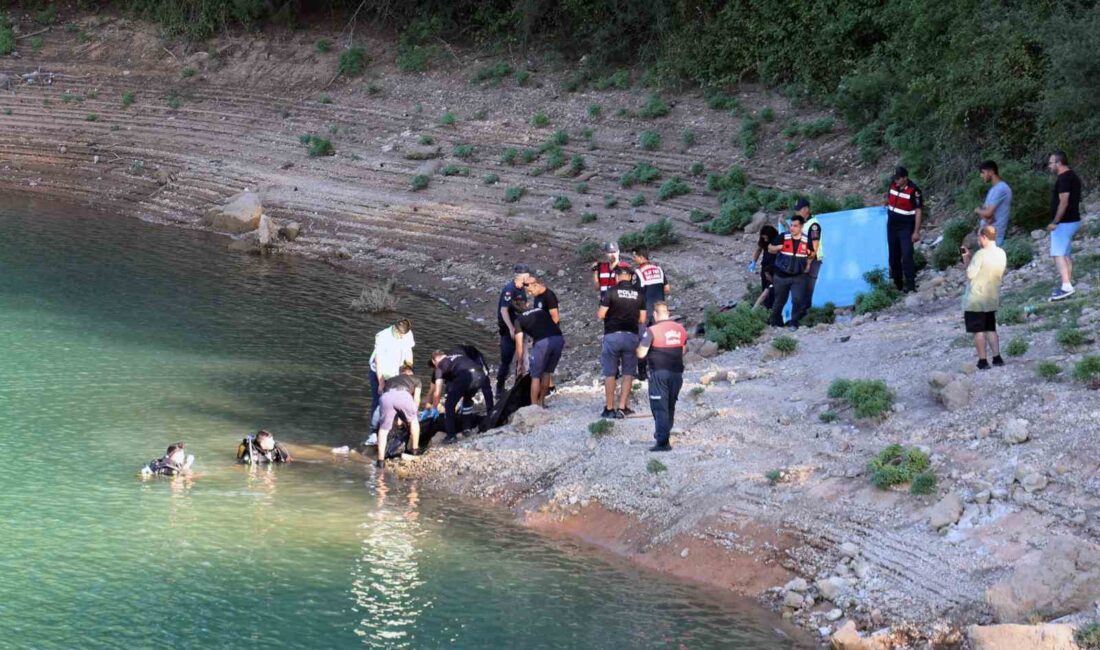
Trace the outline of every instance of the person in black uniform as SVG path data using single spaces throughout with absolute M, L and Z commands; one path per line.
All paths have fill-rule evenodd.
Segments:
M 496 379 L 496 390 L 498 394 L 502 393 L 515 355 L 515 333 L 514 320 L 517 314 L 512 303 L 514 297 L 518 295 L 525 295 L 525 287 L 529 279 L 530 268 L 525 264 L 519 263 L 514 266 L 514 279 L 504 286 L 499 295 L 497 312 L 498 330 L 500 337 L 500 354 L 501 360 Z
M 442 443 L 451 444 L 457 440 L 458 426 L 457 408 L 461 400 L 465 408 L 472 408 L 472 399 L 480 389 L 485 397 L 487 413 L 493 410 L 493 395 L 487 389 L 489 380 L 481 365 L 464 354 L 446 354 L 439 350 L 432 352 L 431 358 L 434 369 L 434 382 L 432 392 L 432 407 L 438 410 L 440 402 L 444 402 L 445 429 L 446 435 Z M 444 398 L 444 387 L 447 391 Z
M 638 368 L 638 359 L 636 355 L 640 331 L 644 329 L 646 318 L 646 308 L 643 296 L 632 284 L 633 271 L 628 265 L 620 265 L 616 270 L 617 284 L 608 290 L 601 299 L 596 318 L 604 323 L 604 334 L 600 358 L 601 370 L 605 384 L 605 407 L 600 417 L 620 419 L 634 412 L 628 407 L 633 380 Z M 621 375 L 621 388 L 618 402 L 616 407 L 616 375 Z
M 545 401 L 552 378 L 561 357 L 564 346 L 564 338 L 558 325 L 545 310 L 535 307 L 529 307 L 525 297 L 517 296 L 514 300 L 517 310 L 521 312 L 516 322 L 517 328 L 516 344 L 517 350 L 517 377 L 522 376 L 526 359 L 524 353 L 524 341 L 525 335 L 532 339 L 530 368 L 531 382 L 531 403 L 545 408 Z
M 774 297 L 773 283 L 775 255 L 769 251 L 769 247 L 779 233 L 776 227 L 766 224 L 761 227 L 755 251 L 748 267 L 749 273 L 756 272 L 759 267 L 761 283 L 761 293 L 755 304 L 756 306 L 763 305 L 768 310 L 772 309 Z

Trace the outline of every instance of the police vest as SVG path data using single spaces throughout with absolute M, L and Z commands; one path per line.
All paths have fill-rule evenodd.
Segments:
M 919 194 L 919 189 L 911 183 L 907 184 L 905 187 L 899 188 L 896 183 L 891 183 L 888 196 L 887 204 L 888 212 L 903 217 L 911 217 L 915 215 L 918 208 Z
M 804 223 L 803 230 L 814 244 L 815 258 L 822 261 L 824 258 L 822 244 L 822 229 L 817 217 L 818 216 L 814 216 Z
M 646 263 L 638 268 L 636 272 L 640 286 L 644 289 L 651 286 L 663 286 L 665 282 L 665 276 L 663 270 L 658 266 L 651 263 Z
M 650 349 L 648 356 L 650 370 L 667 370 L 675 372 L 684 372 L 683 354 L 687 341 L 688 335 L 685 329 L 678 322 L 671 320 L 665 320 L 652 325 L 648 330 L 647 336 L 650 340 Z
M 610 263 L 606 262 L 599 262 L 594 267 L 599 283 L 601 293 L 605 291 L 616 284 L 614 269 Z
M 804 272 L 809 259 L 810 247 L 808 237 L 803 234 L 796 241 L 790 233 L 784 233 L 780 251 L 776 252 L 776 259 L 774 265 L 777 271 L 787 276 L 797 275 Z

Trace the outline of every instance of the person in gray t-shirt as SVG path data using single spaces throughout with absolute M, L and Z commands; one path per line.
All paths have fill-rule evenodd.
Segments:
M 996 230 L 996 246 L 1002 246 L 1008 229 L 1012 200 L 1012 191 L 1009 185 L 1000 177 L 997 163 L 991 160 L 981 163 L 979 170 L 983 182 L 991 184 L 982 206 L 975 208 L 974 213 L 979 216 L 978 230 L 987 225 L 993 225 Z

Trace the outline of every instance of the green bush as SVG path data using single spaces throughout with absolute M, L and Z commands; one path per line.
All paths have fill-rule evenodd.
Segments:
M 322 54 L 331 51 L 332 47 L 332 41 L 326 38 L 320 38 L 315 42 L 314 47 L 315 52 Z
M 583 212 L 580 216 L 579 220 L 581 224 L 587 224 L 595 222 L 597 219 L 597 215 L 592 212 Z
M 531 77 L 531 73 L 526 70 L 519 70 L 514 73 L 513 78 L 517 86 L 523 87 L 528 85 Z
M 659 149 L 661 145 L 661 137 L 659 133 L 652 131 L 643 131 L 639 137 L 639 145 L 643 150 L 652 151 Z
M 555 210 L 564 211 L 570 210 L 572 207 L 571 201 L 567 197 L 563 196 L 555 196 L 553 200 L 552 206 Z
M 587 182 L 582 181 L 574 184 L 574 191 L 579 194 L 587 194 L 589 190 L 589 186 Z
M 826 117 L 807 122 L 801 126 L 801 134 L 808 139 L 814 139 L 831 132 L 835 125 L 833 118 Z
M 97 114 L 93 113 L 90 113 L 86 115 L 85 120 L 89 122 L 95 122 L 99 119 Z
M 456 125 L 457 120 L 456 116 L 451 112 L 447 111 L 449 112 L 445 112 L 440 116 L 439 123 L 442 126 L 452 127 Z
M 370 58 L 365 49 L 360 47 L 352 47 L 341 52 L 338 61 L 337 71 L 339 75 L 350 77 L 356 77 L 361 76 L 370 62 Z
M 510 203 L 519 201 L 524 195 L 526 191 L 524 187 L 513 186 L 507 188 L 505 192 L 504 199 L 505 201 Z
M 569 137 L 566 131 L 558 129 L 551 136 L 547 143 L 542 146 L 563 146 L 567 145 L 569 141 Z
M 188 66 L 181 69 L 180 74 L 182 78 L 189 78 L 195 75 L 197 71 L 194 67 Z
M 833 324 L 836 320 L 836 305 L 831 302 L 827 302 L 821 307 L 811 307 L 800 321 L 800 325 L 804 327 L 813 327 L 820 324 Z
M 517 149 L 513 147 L 508 147 L 501 153 L 501 162 L 508 165 L 515 165 L 517 157 L 519 153 Z
M 914 267 L 917 272 L 923 271 L 928 265 L 928 261 L 927 257 L 922 249 L 915 246 L 913 251 Z
M 705 330 L 707 340 L 713 341 L 723 350 L 730 350 L 742 345 L 752 343 L 761 335 L 767 326 L 768 312 L 762 308 L 753 309 L 744 302 L 732 309 L 724 311 L 713 309 L 707 310 L 705 317 Z
M 690 221 L 694 223 L 701 223 L 709 220 L 713 218 L 713 215 L 705 211 L 693 207 L 689 214 Z
M 1027 340 L 1023 338 L 1017 337 L 1008 342 L 1005 348 L 1005 354 L 1011 357 L 1017 357 L 1025 355 L 1029 348 L 1029 344 Z
M 484 176 L 482 180 L 485 185 L 494 185 L 500 182 L 500 178 L 497 174 L 493 173 L 489 173 Z
M 790 336 L 781 335 L 772 340 L 772 347 L 777 351 L 785 355 L 793 354 L 797 349 L 798 345 L 798 341 Z
M 574 153 L 570 158 L 570 171 L 573 176 L 580 174 L 586 167 L 586 162 L 583 156 Z
M 943 238 L 933 253 L 932 264 L 938 270 L 944 270 L 959 263 L 961 258 L 960 247 L 967 236 L 976 230 L 976 225 L 972 219 L 960 218 L 949 221 L 945 224 L 943 230 Z
M 924 471 L 913 477 L 910 483 L 910 494 L 921 496 L 929 495 L 934 493 L 937 485 L 937 477 L 932 471 Z
M 819 421 L 826 424 L 831 423 L 837 420 L 839 416 L 835 411 L 831 410 L 827 410 L 819 414 Z
M 467 167 L 462 167 L 452 164 L 448 164 L 441 169 L 440 173 L 444 176 L 468 176 L 471 170 Z
M 590 104 L 587 108 L 587 113 L 589 117 L 594 119 L 600 117 L 602 113 L 602 106 L 599 104 Z
M 531 119 L 531 124 L 538 128 L 543 128 L 549 126 L 550 122 L 548 115 L 544 112 L 541 111 L 534 114 Z
M 472 158 L 475 151 L 475 146 L 468 144 L 459 144 L 454 146 L 453 151 L 454 156 L 464 160 Z
M 307 152 L 310 157 L 330 156 L 335 155 L 335 150 L 330 140 L 313 135 L 306 135 L 300 139 L 308 148 Z
M 725 110 L 734 111 L 740 108 L 739 100 L 735 97 L 721 92 L 715 92 L 707 95 L 705 100 L 708 107 L 714 110 Z
M 482 84 L 488 82 L 493 86 L 500 85 L 503 79 L 512 74 L 514 70 L 510 65 L 503 61 L 498 62 L 481 67 L 477 71 L 471 79 L 471 83 L 476 84 Z
M 1084 333 L 1079 329 L 1072 327 L 1067 327 L 1059 330 L 1056 335 L 1056 339 L 1057 343 L 1067 350 L 1072 351 L 1086 344 L 1087 339 Z
M 703 163 L 699 161 L 695 161 L 697 162 L 693 162 L 689 168 L 689 175 L 696 177 L 700 176 L 705 171 L 705 167 Z
M 684 180 L 677 176 L 664 182 L 660 187 L 658 191 L 658 199 L 664 201 L 679 196 L 691 193 L 691 188 Z
M 846 401 L 853 411 L 857 418 L 869 418 L 881 416 L 889 412 L 893 405 L 895 396 L 882 380 L 858 380 L 838 379 L 833 381 L 828 390 L 828 396 L 833 399 L 838 399 Z
M 537 158 L 539 153 L 537 150 L 528 148 L 523 150 L 520 155 L 520 157 L 523 163 L 528 164 L 532 162 Z
M 887 280 L 884 269 L 875 269 L 864 274 L 864 279 L 870 287 L 870 291 L 857 293 L 855 297 L 855 314 L 865 314 L 886 309 L 900 300 L 901 294 L 891 282 Z
M 606 209 L 611 209 L 617 207 L 618 203 L 618 199 L 612 195 L 605 195 L 603 204 Z
M 603 255 L 600 244 L 596 241 L 586 240 L 577 246 L 575 252 L 577 257 L 583 262 L 594 262 Z
M 648 473 L 652 474 L 656 474 L 667 471 L 667 466 L 659 460 L 655 459 L 650 459 L 647 463 L 646 468 Z
M 667 116 L 670 112 L 670 108 L 666 102 L 657 94 L 651 94 L 644 105 L 638 112 L 638 116 L 646 119 L 650 119 Z
M 410 186 L 413 191 L 418 191 L 428 188 L 431 179 L 426 175 L 422 174 L 418 174 L 412 178 Z
M 930 473 L 931 464 L 927 455 L 915 447 L 907 448 L 897 444 L 891 444 L 885 448 L 868 463 L 867 469 L 871 476 L 871 484 L 880 489 L 885 489 L 893 485 L 914 481 L 917 476 L 926 473 Z M 930 486 L 928 478 L 922 479 L 921 489 L 927 489 L 929 493 L 935 486 L 935 479 L 933 475 Z
M 640 193 L 631 198 L 630 203 L 631 207 L 639 207 L 646 204 L 646 196 L 642 193 Z
M 705 390 L 704 386 L 696 386 L 691 388 L 689 392 L 690 396 L 694 397 L 698 397 L 704 394 Z
M 1050 221 L 1050 199 L 1053 183 L 1050 175 L 1033 171 L 1033 166 L 1014 161 L 1001 159 L 997 162 L 1001 176 L 1012 188 L 1012 211 L 1010 225 L 1021 228 L 1026 234 L 1032 230 L 1044 228 Z M 973 172 L 969 177 L 969 181 L 956 195 L 956 204 L 969 210 L 982 205 L 990 186 L 983 182 L 977 173 Z
M 999 324 L 1006 325 L 1019 324 L 1025 322 L 1025 313 L 1023 307 L 1016 305 L 1002 305 L 997 314 L 997 320 Z
M 696 135 L 694 129 L 684 129 L 681 133 L 681 141 L 684 147 L 688 148 L 694 145 L 696 141 Z
M 773 469 L 765 473 L 765 478 L 770 484 L 774 485 L 780 482 L 783 476 L 783 472 L 781 470 Z
M 134 103 L 135 99 L 135 93 L 132 91 L 127 91 L 123 93 L 121 101 L 123 107 L 129 107 Z
M 865 207 L 865 203 L 863 197 L 856 195 L 847 195 L 842 198 L 840 209 L 847 210 L 853 210 Z M 818 210 L 819 213 L 824 211 Z
M 588 426 L 588 430 L 591 435 L 595 437 L 600 437 L 609 434 L 612 430 L 614 426 L 614 422 L 606 419 L 602 419 L 592 422 Z
M 14 33 L 11 26 L 7 21 L 6 17 L 0 16 L 0 55 L 7 55 L 12 53 L 16 48 L 16 41 Z
M 1033 258 L 1033 249 L 1030 239 L 1022 237 L 1018 237 L 1005 241 L 1003 249 L 1006 255 L 1007 264 L 1010 269 L 1019 269 L 1031 262 Z
M 762 109 L 760 114 L 761 118 L 766 122 L 773 122 L 775 119 L 775 112 L 773 108 L 769 106 L 767 106 Z
M 755 156 L 758 140 L 759 122 L 755 119 L 746 117 L 742 119 L 741 126 L 739 133 L 739 140 L 742 151 L 746 158 L 751 158 Z
M 1045 360 L 1038 363 L 1036 367 L 1036 372 L 1039 377 L 1047 381 L 1053 381 L 1062 373 L 1062 369 L 1057 363 L 1047 360 Z
M 1100 356 L 1092 355 L 1088 355 L 1078 361 L 1074 368 L 1074 379 L 1081 383 L 1090 384 L 1096 381 L 1100 376 Z
M 1074 640 L 1081 650 L 1100 650 L 1100 623 L 1095 621 L 1081 626 L 1074 632 Z
M 643 162 L 637 164 L 629 171 L 620 178 L 620 185 L 624 188 L 629 188 L 637 183 L 648 184 L 660 178 L 661 174 L 659 170 L 651 164 Z

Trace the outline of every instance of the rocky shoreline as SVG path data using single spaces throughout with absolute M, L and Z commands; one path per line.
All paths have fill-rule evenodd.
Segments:
M 716 172 L 742 159 L 727 143 L 735 119 L 707 111 L 700 96 L 677 101 L 675 122 L 655 124 L 609 115 L 589 124 L 585 108 L 594 101 L 631 105 L 642 98 L 631 90 L 563 97 L 550 86 L 485 93 L 445 73 L 411 77 L 379 69 L 385 87 L 379 98 L 357 83 L 329 88 L 331 62 L 310 51 L 311 33 L 272 38 L 221 36 L 210 51 L 167 51 L 148 26 L 112 17 L 77 19 L 89 42 L 57 33 L 39 53 L 0 60 L 0 73 L 15 79 L 33 69 L 53 71 L 0 97 L 0 191 L 73 202 L 178 227 L 233 231 L 222 209 L 250 190 L 234 249 L 305 255 L 375 277 L 389 276 L 491 327 L 496 293 L 519 258 L 549 277 L 564 306 L 570 377 L 545 411 L 523 410 L 510 426 L 398 466 L 398 474 L 505 505 L 533 527 L 573 534 L 646 566 L 755 596 L 835 648 L 937 647 L 1062 648 L 1066 627 L 983 628 L 990 624 L 1095 619 L 1100 579 L 1097 394 L 1071 381 L 1048 384 L 1034 375 L 1040 359 L 1068 367 L 1091 348 L 1066 351 L 1055 342 L 1058 314 L 1040 314 L 1003 332 L 1030 340 L 1030 351 L 994 372 L 976 374 L 958 323 L 959 270 L 922 276 L 922 291 L 886 312 L 798 332 L 799 352 L 782 356 L 763 342 L 726 353 L 694 343 L 672 451 L 660 468 L 646 462 L 652 422 L 644 417 L 622 420 L 606 436 L 588 433 L 601 397 L 593 361 L 598 331 L 586 262 L 574 253 L 582 242 L 611 239 L 668 216 L 681 234 L 682 243 L 659 256 L 674 280 L 673 309 L 695 321 L 705 305 L 738 297 L 752 278 L 740 270 L 754 236 L 718 237 L 695 228 L 689 212 L 715 209 L 699 178 L 691 195 L 629 208 L 617 180 L 641 155 L 672 171 L 703 159 Z M 562 129 L 597 128 L 594 150 L 576 142 L 569 151 L 588 157 L 584 178 L 552 174 L 532 175 L 496 159 L 504 147 L 534 147 L 549 134 L 527 125 L 528 117 L 547 106 Z M 826 186 L 838 195 L 874 188 L 880 170 L 857 165 L 846 134 L 838 131 L 806 152 L 858 171 L 822 179 L 797 168 L 753 163 L 752 181 L 804 192 Z M 921 497 L 869 485 L 867 459 L 894 442 L 926 449 L 940 482 L 934 495 Z M 837 406 L 825 395 L 829 381 L 838 378 L 883 378 L 899 399 L 883 420 L 821 419 Z M 478 148 L 467 175 L 435 176 L 424 192 L 410 192 L 408 179 L 447 158 L 444 147 L 470 142 Z M 635 144 L 640 127 L 665 130 L 670 142 L 685 124 L 698 131 L 698 147 L 641 154 Z M 1024 291 L 1052 274 L 1043 256 L 1008 280 L 1005 291 Z M 303 133 L 330 133 L 338 154 L 308 158 L 299 140 Z M 593 225 L 551 207 L 558 195 L 601 215 Z M 1094 301 L 1079 314 L 1078 326 L 1095 341 L 1100 314 Z M 796 109 L 749 89 L 744 104 L 770 102 L 789 115 Z M 514 205 L 501 200 L 505 185 L 526 187 L 526 199 Z M 762 138 L 760 160 L 780 159 L 780 145 Z M 457 127 L 439 124 L 439 115 L 454 110 L 463 116 Z M 433 138 L 433 158 L 425 163 L 418 136 Z M 605 196 L 619 194 L 623 206 L 604 209 Z M 138 103 L 124 106 L 118 99 L 136 88 Z M 1082 292 L 1097 297 L 1095 270 Z M 1100 246 L 1094 236 L 1080 247 L 1094 255 Z M 193 66 L 199 73 L 181 79 L 179 65 Z M 499 175 L 499 185 L 486 185 L 481 175 Z M 386 50 L 381 36 L 369 47 Z

